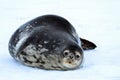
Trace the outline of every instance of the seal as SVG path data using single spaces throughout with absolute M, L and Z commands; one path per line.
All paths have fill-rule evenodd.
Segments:
M 10 39 L 9 44 L 9 51 L 12 57 L 19 62 L 27 66 L 33 67 L 50 70 L 70 70 L 79 68 L 82 63 L 84 58 L 83 49 L 86 50 L 93 49 L 97 46 L 95 44 L 85 39 L 81 38 L 79 38 L 72 24 L 62 17 L 55 15 L 44 15 L 39 17 L 38 17 L 24 24 L 17 29 Z

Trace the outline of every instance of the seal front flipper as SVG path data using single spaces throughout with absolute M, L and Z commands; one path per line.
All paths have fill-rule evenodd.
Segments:
M 81 39 L 80 37 L 81 43 L 83 50 L 88 50 L 95 49 L 97 46 L 92 42 L 82 38 Z

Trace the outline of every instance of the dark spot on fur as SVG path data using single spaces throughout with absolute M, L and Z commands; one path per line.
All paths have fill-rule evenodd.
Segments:
M 44 60 L 43 62 L 42 60 L 41 64 L 45 64 Z
M 46 58 L 49 56 L 45 55 Z
M 23 56 L 24 62 L 31 64 L 34 62 L 28 60 L 24 57 Z
M 40 55 L 39 60 L 42 60 L 42 57 Z
M 22 50 L 21 54 L 26 56 L 27 54 L 23 51 Z
M 61 63 L 60 59 L 59 61 L 58 59 L 58 63 Z
M 62 68 L 58 66 L 54 67 L 56 66 L 50 66 L 53 68 L 57 69 L 61 69 Z
M 44 66 L 43 65 L 39 65 L 38 69 L 39 68 L 44 68 Z
M 38 58 L 34 55 L 32 56 L 36 59 Z
M 36 62 L 37 63 L 39 63 L 40 62 L 38 58 Z

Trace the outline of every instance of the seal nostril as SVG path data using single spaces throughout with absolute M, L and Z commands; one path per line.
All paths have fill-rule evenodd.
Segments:
M 70 56 L 71 59 L 73 59 L 73 56 Z

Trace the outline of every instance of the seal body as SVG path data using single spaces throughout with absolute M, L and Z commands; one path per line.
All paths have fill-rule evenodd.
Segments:
M 9 42 L 9 51 L 12 57 L 21 63 L 28 66 L 40 68 L 44 69 L 61 70 L 66 70 L 75 69 L 79 67 L 83 61 L 83 51 L 81 46 L 81 42 L 73 26 L 65 19 L 59 16 L 51 15 L 45 15 L 36 18 L 24 24 L 18 28 L 12 36 Z

